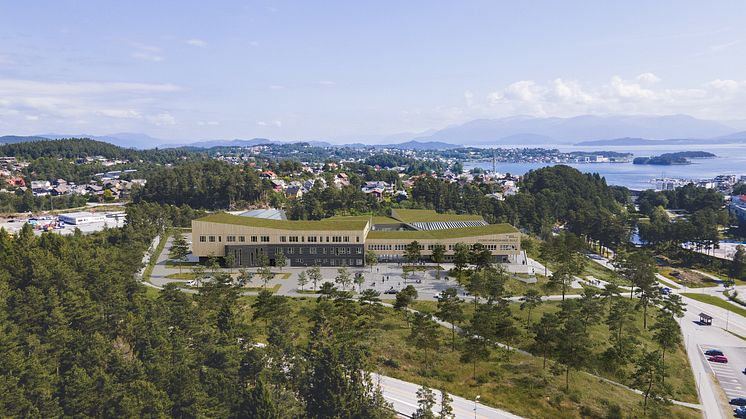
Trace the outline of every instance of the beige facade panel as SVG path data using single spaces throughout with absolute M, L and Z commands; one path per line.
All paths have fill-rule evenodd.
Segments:
M 332 245 L 355 244 L 364 244 L 368 230 L 368 226 L 359 230 L 339 230 L 335 231 L 323 230 L 304 230 L 292 229 L 284 230 L 262 227 L 201 221 L 195 220 L 192 224 L 192 249 L 194 256 L 205 257 L 211 256 L 224 257 L 225 245 L 286 245 L 298 244 L 317 245 L 328 244 Z

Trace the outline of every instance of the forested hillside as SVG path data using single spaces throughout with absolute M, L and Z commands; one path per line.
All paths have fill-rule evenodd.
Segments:
M 563 224 L 577 234 L 585 234 L 608 245 L 626 241 L 628 234 L 625 205 L 628 197 L 626 189 L 609 187 L 603 178 L 595 174 L 584 174 L 571 167 L 559 165 L 531 171 L 525 175 L 517 194 L 500 201 L 484 195 L 493 191 L 489 185 L 477 182 L 463 185 L 427 177 L 417 180 L 412 191 L 412 198 L 417 204 L 443 212 L 451 211 L 483 215 L 489 222 L 508 222 L 532 232 L 546 236 L 554 225 Z
M 296 341 L 289 323 L 292 317 L 284 298 L 261 293 L 251 310 L 235 288 L 219 283 L 205 287 L 196 295 L 186 294 L 171 285 L 156 296 L 149 296 L 144 286 L 133 279 L 143 252 L 157 231 L 171 223 L 171 215 L 179 223 L 188 223 L 189 213 L 175 208 L 150 205 L 129 210 L 129 226 L 89 235 L 61 236 L 49 233 L 37 238 L 27 225 L 16 238 L 0 230 L 0 411 L 3 417 L 51 418 L 62 417 L 224 417 L 247 418 L 314 417 L 356 417 L 377 418 L 391 416 L 364 370 L 368 362 L 360 324 L 343 320 L 345 307 L 322 301 L 314 309 L 313 331 L 308 341 Z M 259 336 L 271 342 L 265 349 L 254 344 Z M 245 315 L 254 312 L 254 321 Z
M 72 159 L 86 157 L 100 156 L 112 159 L 125 159 L 133 161 L 142 159 L 149 162 L 162 163 L 174 162 L 183 156 L 188 156 L 196 154 L 192 151 L 177 148 L 167 149 L 138 150 L 119 147 L 109 143 L 83 138 L 73 138 L 69 139 L 36 141 L 23 142 L 0 145 L 0 156 L 12 156 L 27 159 L 34 159 L 45 157 Z

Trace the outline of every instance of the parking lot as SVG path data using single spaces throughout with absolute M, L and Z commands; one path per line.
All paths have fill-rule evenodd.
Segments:
M 715 345 L 698 345 L 704 361 L 716 377 L 728 400 L 739 397 L 746 397 L 746 377 L 743 373 L 744 368 L 746 368 L 746 347 L 726 347 Z M 720 363 L 708 361 L 705 352 L 712 349 L 717 349 L 723 352 L 724 356 L 728 358 L 728 363 Z
M 47 230 L 54 233 L 65 235 L 73 234 L 76 228 L 85 234 L 103 230 L 105 228 L 110 228 L 123 227 L 125 223 L 126 218 L 121 211 L 117 212 L 104 212 L 105 217 L 104 221 L 87 223 L 78 225 L 66 224 L 63 226 L 57 226 L 57 216 L 49 216 L 36 218 L 30 217 L 19 217 L 0 219 L 0 227 L 13 234 L 15 234 L 23 228 L 24 224 L 31 223 L 34 228 L 35 235 L 41 235 L 43 231 L 48 231 L 40 227 L 49 224 L 55 224 L 54 228 Z

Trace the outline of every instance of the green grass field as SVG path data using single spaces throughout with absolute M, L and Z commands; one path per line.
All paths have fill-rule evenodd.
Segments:
M 684 348 L 681 344 L 673 353 L 667 353 L 666 358 L 668 376 L 666 382 L 672 386 L 674 398 L 678 400 L 696 403 L 698 399 L 692 374 Z M 531 338 L 525 327 L 528 315 L 527 310 L 520 310 L 520 303 L 511 303 L 510 307 L 514 317 L 520 324 L 522 331 L 521 335 L 514 344 L 523 349 L 527 349 L 531 342 Z M 593 352 L 599 354 L 609 346 L 610 336 L 608 328 L 605 324 L 601 323 L 589 327 L 591 339 L 594 343 Z M 588 367 L 589 371 L 600 376 L 629 385 L 632 372 L 630 367 L 618 374 L 607 372 L 601 362 Z M 637 336 L 643 346 L 650 348 L 657 347 L 652 338 L 652 333 L 648 330 L 643 330 L 642 312 L 636 312 L 635 325 L 640 332 Z M 543 313 L 559 311 L 560 301 L 547 301 L 532 311 L 532 323 L 539 319 Z M 431 301 L 417 301 L 412 307 L 418 310 L 431 313 L 435 313 L 437 309 L 437 302 Z M 467 320 L 472 316 L 474 309 L 473 299 L 467 299 L 464 309 Z M 648 329 L 654 322 L 657 309 L 649 309 L 648 318 Z M 604 307 L 604 317 L 608 309 Z
M 734 304 L 715 296 L 705 294 L 689 293 L 681 293 L 681 295 L 704 303 L 713 305 L 727 310 L 740 315 L 746 317 L 746 309 L 740 307 Z
M 610 384 L 588 374 L 576 371 L 571 374 L 569 391 L 564 388 L 564 376 L 553 374 L 549 367 L 543 370 L 541 358 L 495 349 L 489 359 L 477 364 L 477 380 L 472 377 L 472 365 L 461 363 L 459 351 L 452 351 L 450 347 L 450 331 L 444 327 L 439 330 L 440 349 L 429 355 L 431 365 L 426 365 L 424 354 L 408 343 L 409 330 L 402 314 L 384 307 L 383 316 L 367 334 L 373 363 L 371 370 L 393 377 L 433 388 L 444 389 L 452 394 L 472 399 L 478 394 L 484 404 L 504 409 L 524 417 L 543 418 L 619 417 L 614 415 L 619 412 L 625 417 L 642 417 L 642 397 L 626 389 Z M 290 298 L 291 311 L 287 315 L 296 320 L 292 324 L 293 332 L 297 333 L 296 344 L 305 345 L 313 324 L 311 320 L 316 297 Z M 236 321 L 254 325 L 257 341 L 267 342 L 263 324 L 251 322 L 253 296 L 242 296 Z M 702 417 L 700 411 L 672 405 L 659 413 L 661 417 L 688 418 Z M 434 302 L 423 302 L 417 306 L 434 308 Z M 686 359 L 671 358 L 680 365 L 686 365 Z M 678 368 L 688 373 L 687 368 Z M 521 313 L 515 312 L 520 319 Z

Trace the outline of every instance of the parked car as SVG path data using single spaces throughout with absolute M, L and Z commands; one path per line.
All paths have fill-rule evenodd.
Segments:
M 665 296 L 670 295 L 672 290 L 668 287 L 661 287 L 660 290 L 661 294 Z
M 735 409 L 734 408 L 734 413 L 735 417 L 740 418 L 746 418 L 746 406 L 741 406 Z
M 717 349 L 710 349 L 706 351 L 705 350 L 705 355 L 710 356 L 723 356 L 724 354 L 721 350 Z
M 399 291 L 392 288 L 390 289 L 389 289 L 385 291 L 384 290 L 384 294 L 397 294 L 398 292 Z
M 716 356 L 712 356 L 708 357 L 708 361 L 719 363 L 728 363 L 728 358 L 722 355 L 714 355 Z
M 746 398 L 740 397 L 738 397 L 730 400 L 730 404 L 733 405 L 742 406 L 746 406 Z
M 433 297 L 433 298 L 438 299 L 440 299 L 443 294 L 442 292 L 440 292 L 436 293 Z

